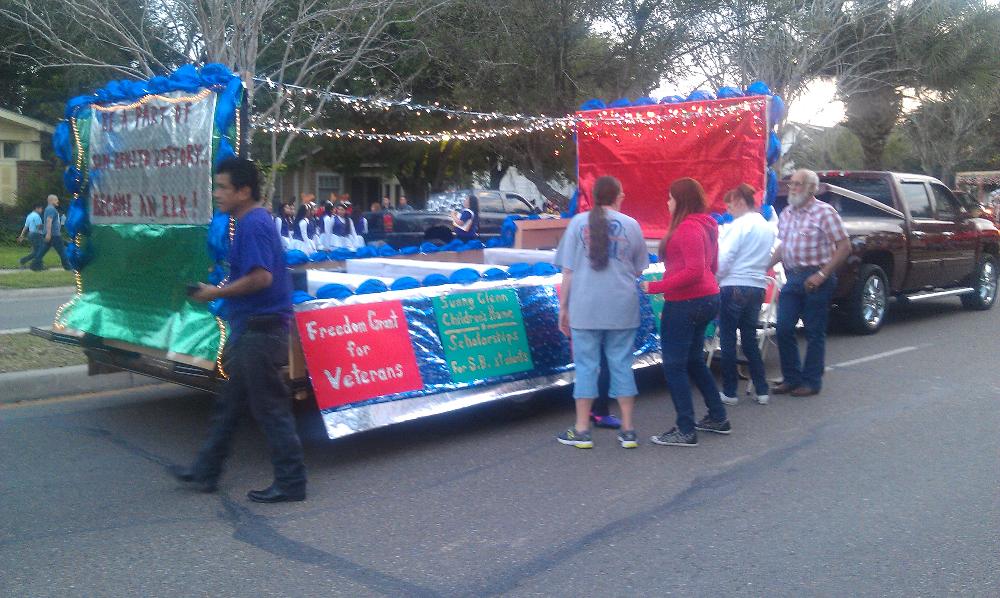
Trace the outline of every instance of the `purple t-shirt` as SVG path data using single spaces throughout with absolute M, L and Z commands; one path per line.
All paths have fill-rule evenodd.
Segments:
M 229 255 L 231 282 L 239 279 L 258 267 L 263 268 L 272 274 L 272 285 L 253 294 L 227 298 L 228 318 L 235 337 L 245 331 L 248 317 L 259 315 L 279 315 L 288 318 L 291 312 L 291 278 L 286 266 L 284 251 L 270 214 L 264 208 L 255 208 L 238 220 Z

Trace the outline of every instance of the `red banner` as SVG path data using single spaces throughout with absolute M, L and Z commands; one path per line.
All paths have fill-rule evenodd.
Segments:
M 762 199 L 765 185 L 767 130 L 766 118 L 767 98 L 751 97 L 577 112 L 579 123 L 577 141 L 579 172 L 579 211 L 589 210 L 592 203 L 590 195 L 594 181 L 604 175 L 616 176 L 622 183 L 626 197 L 621 210 L 639 222 L 647 239 L 662 237 L 670 226 L 667 204 L 669 186 L 676 179 L 688 176 L 699 181 L 705 189 L 712 211 L 722 212 L 726 209 L 721 200 L 725 192 L 745 182 L 758 189 L 758 202 Z
M 423 388 L 423 382 L 417 366 L 402 305 L 398 300 L 376 303 L 341 306 L 296 313 L 296 320 L 304 354 L 319 408 L 323 409 Z

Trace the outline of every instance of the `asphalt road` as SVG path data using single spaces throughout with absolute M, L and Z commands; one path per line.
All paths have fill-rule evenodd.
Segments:
M 48 289 L 10 290 L 0 291 L 0 331 L 5 330 L 35 327 L 51 327 L 56 310 L 73 296 L 73 290 L 64 288 Z
M 572 420 L 565 393 L 544 393 L 524 409 L 492 405 L 331 442 L 324 439 L 318 417 L 301 414 L 310 477 L 308 502 L 261 506 L 246 501 L 245 491 L 269 484 L 269 464 L 260 434 L 250 425 L 244 427 L 219 494 L 206 496 L 182 489 L 165 474 L 166 464 L 189 461 L 207 427 L 208 399 L 179 390 L 141 391 L 0 408 L 0 595 L 7 596 L 264 596 L 628 596 L 639 595 L 730 596 L 999 596 L 1000 592 L 1000 383 L 995 360 L 1000 311 L 969 313 L 952 300 L 903 309 L 874 337 L 832 336 L 828 346 L 828 373 L 822 395 L 805 399 L 775 398 L 769 406 L 743 403 L 729 410 L 735 433 L 729 437 L 703 435 L 697 449 L 644 445 L 633 452 L 618 448 L 611 432 L 598 431 L 594 451 L 559 446 L 552 437 Z M 669 428 L 673 413 L 656 371 L 644 377 L 637 414 L 642 438 Z

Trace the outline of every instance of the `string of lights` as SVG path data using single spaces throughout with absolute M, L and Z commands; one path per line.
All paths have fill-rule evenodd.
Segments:
M 255 119 L 253 125 L 259 131 L 270 133 L 289 133 L 315 137 L 360 140 L 378 142 L 438 143 L 454 139 L 464 141 L 504 138 L 546 131 L 567 134 L 571 132 L 593 138 L 606 136 L 617 137 L 625 136 L 640 137 L 645 134 L 652 134 L 664 139 L 670 134 L 686 134 L 689 127 L 706 122 L 711 127 L 714 123 L 733 113 L 745 111 L 747 102 L 764 101 L 757 98 L 749 98 L 744 102 L 721 106 L 706 106 L 702 104 L 659 106 L 656 111 L 641 106 L 628 111 L 604 110 L 584 116 L 571 116 L 533 121 L 517 126 L 482 129 L 456 129 L 436 132 L 427 130 L 393 133 L 379 132 L 375 129 L 309 128 L 299 126 L 287 118 L 278 120 L 273 118 Z M 755 114 L 754 123 L 756 127 L 764 126 L 763 120 Z
M 590 126 L 598 123 L 623 124 L 658 124 L 664 121 L 681 117 L 696 118 L 717 117 L 746 109 L 746 102 L 765 101 L 762 96 L 748 97 L 739 102 L 725 105 L 708 107 L 701 103 L 684 104 L 670 104 L 671 108 L 664 114 L 655 112 L 644 106 L 634 106 L 632 111 L 602 110 L 583 116 L 570 115 L 557 117 L 542 115 L 510 114 L 469 110 L 466 105 L 460 109 L 443 106 L 438 102 L 431 104 L 416 103 L 408 99 L 396 100 L 373 96 L 358 96 L 311 88 L 281 82 L 266 77 L 254 79 L 282 93 L 335 100 L 360 112 L 375 110 L 387 111 L 393 108 L 401 108 L 419 114 L 441 114 L 449 118 L 463 117 L 472 119 L 474 125 L 484 121 L 502 121 L 525 123 L 525 126 L 547 124 L 554 128 L 566 128 L 579 124 Z M 284 120 L 268 125 L 296 129 L 294 123 Z M 314 108 L 305 104 L 302 109 L 311 113 Z M 459 135 L 458 130 L 441 135 Z M 318 134 L 323 129 L 311 129 Z M 368 134 L 362 130 L 358 130 L 357 134 Z

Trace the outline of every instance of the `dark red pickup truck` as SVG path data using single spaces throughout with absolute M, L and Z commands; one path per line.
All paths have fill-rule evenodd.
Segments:
M 853 331 L 863 334 L 877 333 L 884 321 L 890 297 L 910 302 L 956 295 L 968 309 L 989 310 L 996 300 L 1000 233 L 990 221 L 972 216 L 943 183 L 929 176 L 875 171 L 823 171 L 818 173 L 822 185 L 816 197 L 836 207 L 851 238 L 852 253 L 837 273 L 839 281 L 833 304 Z M 786 205 L 787 188 L 782 184 L 775 205 L 779 210 Z

